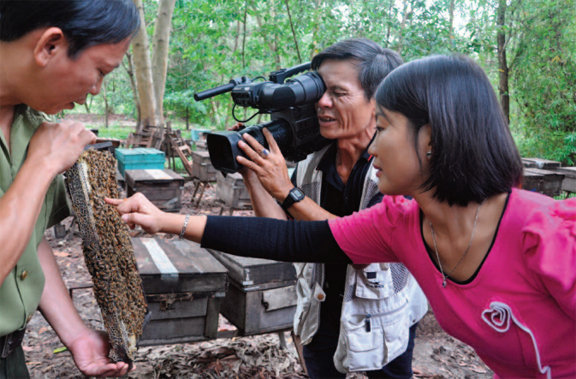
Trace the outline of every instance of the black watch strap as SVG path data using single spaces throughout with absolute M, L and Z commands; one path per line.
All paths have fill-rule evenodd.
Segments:
M 305 198 L 305 195 L 301 189 L 297 187 L 293 187 L 290 191 L 288 195 L 281 204 L 281 207 L 286 211 L 295 203 L 299 202 Z

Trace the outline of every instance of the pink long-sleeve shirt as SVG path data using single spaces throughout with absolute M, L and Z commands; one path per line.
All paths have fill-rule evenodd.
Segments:
M 448 280 L 446 288 L 442 286 L 442 275 L 431 259 L 422 238 L 420 212 L 417 202 L 400 197 L 386 196 L 381 204 L 347 217 L 329 221 L 331 229 L 338 244 L 354 263 L 364 263 L 388 261 L 401 262 L 411 271 L 425 293 L 441 326 L 450 334 L 471 346 L 498 377 L 565 377 L 576 378 L 576 199 L 557 201 L 539 194 L 515 189 L 510 194 L 491 247 L 484 261 L 472 279 L 465 284 Z

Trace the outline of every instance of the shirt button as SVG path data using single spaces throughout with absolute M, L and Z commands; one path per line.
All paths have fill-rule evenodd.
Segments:
M 27 277 L 28 276 L 28 272 L 25 270 L 21 272 L 20 277 L 21 280 L 25 280 Z
M 317 299 L 321 301 L 322 300 L 324 299 L 324 295 L 322 294 L 318 294 L 317 297 Z

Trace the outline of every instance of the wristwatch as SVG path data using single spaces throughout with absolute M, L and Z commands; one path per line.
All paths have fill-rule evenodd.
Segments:
M 290 191 L 288 195 L 281 204 L 281 207 L 286 211 L 295 203 L 299 202 L 305 198 L 305 195 L 301 189 L 297 187 L 293 187 Z

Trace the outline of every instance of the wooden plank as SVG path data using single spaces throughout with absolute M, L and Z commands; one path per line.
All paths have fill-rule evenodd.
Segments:
M 125 170 L 125 180 L 132 187 L 139 184 L 167 184 L 174 183 L 182 186 L 184 183 L 184 178 L 170 169 L 140 169 L 136 170 Z
M 552 171 L 534 168 L 525 168 L 523 179 L 522 188 L 527 190 L 539 192 L 551 196 L 558 196 L 561 192 L 562 182 L 565 176 L 555 171 Z
M 523 165 L 527 168 L 550 169 L 555 169 L 559 167 L 560 167 L 561 163 L 557 161 L 547 160 L 548 159 L 534 158 L 522 158 Z
M 576 166 L 573 167 L 559 167 L 559 168 L 555 170 L 568 177 L 575 178 L 576 178 Z
M 296 272 L 291 262 L 282 262 L 258 258 L 240 257 L 214 250 L 208 248 L 208 251 L 226 267 L 231 280 L 235 281 L 241 284 L 245 287 L 252 286 L 261 286 L 267 284 L 275 285 L 276 287 L 288 282 L 294 282 L 296 279 Z
M 227 269 L 208 252 L 196 243 L 184 240 L 170 240 L 150 238 L 132 238 L 139 271 L 142 277 L 144 289 L 147 294 L 178 292 L 209 293 L 222 294 L 226 291 L 227 281 Z

